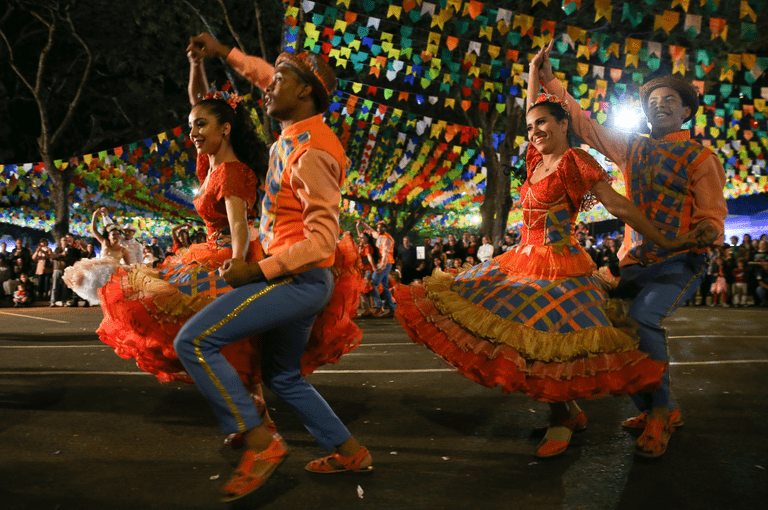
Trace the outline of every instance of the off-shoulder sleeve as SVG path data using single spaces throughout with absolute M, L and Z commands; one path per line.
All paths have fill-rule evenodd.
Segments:
M 257 184 L 257 180 L 252 170 L 245 164 L 238 162 L 231 162 L 222 164 L 209 182 L 211 192 L 214 193 L 217 200 L 223 200 L 228 197 L 235 196 L 245 200 L 248 209 L 252 208 L 256 200 L 258 188 Z
M 564 161 L 561 171 L 566 190 L 573 204 L 581 211 L 590 210 L 598 201 L 590 191 L 599 181 L 611 182 L 612 178 L 598 162 L 583 149 L 569 149 L 563 157 Z
M 197 175 L 201 184 L 204 182 L 206 177 L 209 171 L 209 164 L 210 166 L 209 158 L 207 154 L 197 154 Z

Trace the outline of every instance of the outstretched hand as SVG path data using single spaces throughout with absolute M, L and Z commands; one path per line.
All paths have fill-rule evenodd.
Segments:
M 187 54 L 191 61 L 193 58 L 197 59 L 217 57 L 226 58 L 230 51 L 230 48 L 222 44 L 215 39 L 211 33 L 203 33 L 196 36 L 190 37 L 190 43 L 187 49 Z
M 549 43 L 540 50 L 536 54 L 529 64 L 529 66 L 531 73 L 537 73 L 538 76 L 532 76 L 531 79 L 540 79 L 547 82 L 554 78 L 554 76 L 549 58 L 549 55 L 552 49 L 554 42 L 554 37 Z

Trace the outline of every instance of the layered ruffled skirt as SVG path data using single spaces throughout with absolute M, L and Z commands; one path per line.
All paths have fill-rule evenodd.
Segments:
M 88 259 L 82 259 L 64 270 L 62 278 L 65 284 L 79 296 L 88 301 L 90 305 L 96 306 L 100 304 L 100 300 L 98 294 L 98 289 L 105 285 L 110 279 L 120 265 L 118 262 L 111 258 L 92 258 Z
M 123 359 L 134 358 L 139 368 L 154 375 L 162 382 L 178 381 L 192 382 L 174 351 L 173 342 L 177 334 L 186 321 L 221 294 L 231 289 L 216 271 L 233 254 L 230 247 L 212 249 L 207 244 L 197 244 L 167 260 L 156 269 L 145 266 L 135 266 L 126 270 L 120 267 L 105 286 L 99 290 L 104 318 L 97 332 L 101 340 L 113 349 Z M 308 345 L 302 360 L 302 374 L 308 374 L 325 364 L 338 362 L 342 355 L 356 348 L 362 339 L 362 331 L 352 322 L 356 315 L 361 279 L 357 263 L 357 250 L 350 237 L 345 236 L 337 246 L 335 263 L 333 269 L 335 288 L 329 303 L 316 319 Z M 261 381 L 260 368 L 260 340 L 257 336 L 239 340 L 223 348 L 222 352 L 248 387 Z M 248 262 L 255 262 L 263 256 L 258 243 L 250 243 Z
M 413 341 L 429 348 L 473 381 L 488 387 L 500 386 L 506 392 L 522 392 L 540 401 L 559 402 L 608 394 L 619 395 L 650 391 L 658 387 L 668 365 L 652 360 L 638 349 L 638 340 L 633 323 L 624 313 L 623 303 L 618 300 L 606 301 L 605 290 L 611 276 L 597 272 L 589 256 L 577 246 L 517 246 L 496 258 L 453 275 L 437 272 L 420 284 L 402 286 L 395 292 L 399 303 L 396 316 Z

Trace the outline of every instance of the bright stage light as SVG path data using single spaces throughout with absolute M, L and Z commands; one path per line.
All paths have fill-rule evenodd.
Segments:
M 479 215 L 474 215 L 470 217 L 470 223 L 473 225 L 480 225 L 482 220 L 482 217 Z
M 613 115 L 613 125 L 618 129 L 625 131 L 635 131 L 639 129 L 645 118 L 644 114 L 640 107 L 636 106 L 622 106 L 617 107 Z

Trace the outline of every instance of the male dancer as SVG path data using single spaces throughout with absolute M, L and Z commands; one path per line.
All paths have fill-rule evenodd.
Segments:
M 567 93 L 553 74 L 548 56 L 552 42 L 536 56 L 543 59 L 540 74 L 546 91 L 563 99 L 571 116 L 574 133 L 586 143 L 605 155 L 621 168 L 631 200 L 669 238 L 697 229 L 698 248 L 678 254 L 669 253 L 641 236 L 627 225 L 623 244 L 619 252 L 621 279 L 617 292 L 621 297 L 632 299 L 628 315 L 639 323 L 640 349 L 658 361 L 669 361 L 666 333 L 660 322 L 694 294 L 701 283 L 706 267 L 706 256 L 703 247 L 722 243 L 727 208 L 723 194 L 725 175 L 721 162 L 713 152 L 690 138 L 690 133 L 681 126 L 694 116 L 698 108 L 698 93 L 691 84 L 677 77 L 665 76 L 651 80 L 641 88 L 640 95 L 651 130 L 651 137 L 608 129 L 585 115 L 577 101 Z M 632 399 L 643 414 L 624 422 L 624 426 L 644 429 L 635 446 L 636 454 L 646 457 L 659 457 L 664 453 L 675 426 L 683 425 L 679 410 L 670 397 L 669 370 L 655 393 L 633 395 Z
M 282 135 L 272 147 L 260 226 L 260 236 L 266 259 L 253 264 L 234 259 L 224 262 L 222 276 L 235 289 L 221 296 L 186 323 L 174 343 L 179 358 L 213 408 L 225 433 L 243 433 L 247 449 L 236 472 L 222 490 L 225 502 L 237 499 L 257 489 L 271 474 L 289 451 L 281 436 L 272 432 L 236 373 L 219 351 L 222 347 L 238 339 L 258 334 L 263 338 L 261 357 L 263 382 L 298 414 L 304 425 L 325 449 L 338 448 L 338 453 L 309 463 L 306 470 L 324 473 L 371 470 L 372 459 L 368 451 L 356 441 L 320 395 L 302 378 L 300 362 L 315 318 L 329 300 L 334 286 L 331 271 L 339 229 L 340 187 L 346 162 L 343 147 L 321 117 L 329 105 L 329 96 L 336 88 L 336 77 L 325 60 L 312 53 L 281 53 L 274 68 L 269 63 L 218 43 L 209 33 L 193 37 L 188 52 L 206 58 L 221 56 L 241 74 L 264 90 L 264 105 L 268 114 L 282 123 Z
M 378 264 L 374 271 L 372 282 L 373 288 L 371 292 L 376 310 L 373 314 L 378 317 L 389 317 L 394 316 L 395 306 L 389 287 L 389 277 L 394 261 L 394 239 L 387 233 L 385 222 L 381 221 L 377 222 L 376 231 L 360 219 L 359 224 L 363 225 L 365 232 L 373 236 L 376 240 L 376 244 L 380 254 L 380 259 Z M 378 289 L 380 284 L 384 288 L 380 294 Z M 384 306 L 388 308 L 388 312 L 384 312 Z M 385 300 L 382 302 L 382 296 Z

